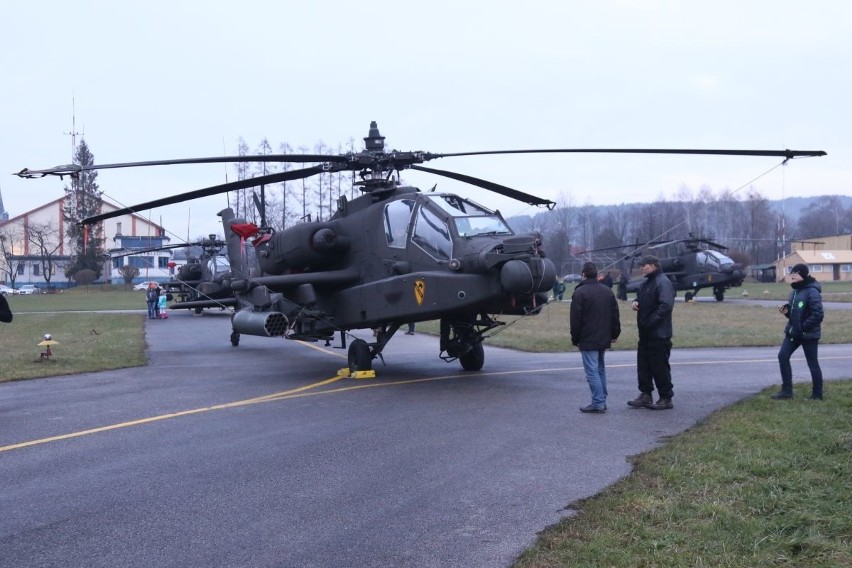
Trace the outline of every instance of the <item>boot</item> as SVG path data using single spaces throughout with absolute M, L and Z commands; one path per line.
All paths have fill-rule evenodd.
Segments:
M 782 390 L 782 391 L 777 392 L 770 397 L 771 399 L 776 400 L 785 400 L 792 399 L 793 397 L 792 393 L 786 392 Z
M 655 410 L 673 409 L 672 398 L 665 398 L 661 397 L 656 403 L 650 405 L 648 408 Z
M 627 402 L 628 406 L 635 408 L 651 408 L 653 400 L 650 394 L 646 393 L 640 393 L 640 395 L 635 399 Z

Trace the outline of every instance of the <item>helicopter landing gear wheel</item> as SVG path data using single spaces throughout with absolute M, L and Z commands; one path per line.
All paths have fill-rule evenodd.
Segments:
M 465 354 L 459 357 L 459 360 L 463 369 L 467 371 L 477 371 L 482 369 L 485 359 L 484 348 L 481 342 L 477 342 L 471 346 L 471 349 Z
M 724 297 L 724 290 L 722 289 L 714 289 L 714 295 L 715 299 L 719 302 L 723 301 Z
M 203 311 L 203 308 L 197 307 L 195 308 L 194 309 L 194 313 L 197 315 L 201 315 Z
M 363 339 L 355 339 L 350 345 L 348 351 L 348 364 L 350 372 L 363 371 L 367 371 L 371 370 L 372 357 L 369 346 Z
M 688 291 L 687 293 L 686 291 L 684 298 L 686 302 L 688 302 L 692 301 L 694 297 L 694 293 L 690 291 Z
M 239 345 L 240 338 L 240 334 L 236 331 L 232 331 L 230 338 L 231 345 L 235 347 Z

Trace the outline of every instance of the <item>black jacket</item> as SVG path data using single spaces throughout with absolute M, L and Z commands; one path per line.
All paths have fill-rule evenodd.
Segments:
M 793 288 L 788 305 L 788 309 L 785 315 L 790 319 L 785 329 L 785 334 L 802 341 L 812 341 L 821 339 L 821 326 L 824 316 L 821 294 L 821 284 L 809 275 L 806 280 L 792 284 Z
M 580 350 L 587 351 L 609 349 L 613 340 L 619 337 L 621 329 L 618 304 L 612 290 L 605 285 L 593 279 L 585 279 L 576 286 L 572 296 L 570 311 L 570 332 L 572 344 L 578 346 Z
M 637 325 L 640 338 L 655 338 L 670 339 L 673 334 L 672 317 L 675 295 L 673 284 L 667 276 L 659 269 L 647 275 L 637 294 L 637 300 L 639 304 L 637 315 Z
M 0 295 L 0 322 L 5 322 L 10 323 L 13 319 L 13 315 L 11 311 L 8 303 L 6 299 L 3 295 Z

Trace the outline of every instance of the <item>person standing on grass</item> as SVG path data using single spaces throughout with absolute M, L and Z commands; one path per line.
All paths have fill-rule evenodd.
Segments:
M 148 311 L 148 319 L 156 319 L 156 312 L 158 304 L 159 294 L 157 285 L 153 282 L 150 282 L 147 290 L 146 291 L 146 299 Z
M 823 378 L 818 359 L 818 346 L 821 335 L 821 326 L 824 316 L 820 283 L 810 276 L 808 267 L 804 264 L 796 264 L 791 270 L 790 277 L 792 289 L 788 303 L 781 306 L 779 311 L 789 320 L 785 328 L 785 336 L 778 354 L 782 383 L 781 390 L 770 397 L 775 400 L 784 400 L 793 398 L 791 358 L 792 354 L 800 345 L 803 349 L 812 380 L 811 400 L 823 400 Z
M 663 273 L 660 260 L 656 256 L 646 255 L 640 260 L 640 270 L 645 278 L 632 305 L 632 309 L 637 312 L 638 341 L 637 356 L 637 368 L 639 397 L 626 403 L 633 408 L 647 408 L 655 410 L 672 409 L 673 390 L 669 358 L 671 353 L 673 332 L 672 315 L 674 305 L 675 293 L 671 280 Z M 655 384 L 659 395 L 659 400 L 654 404 L 652 396 Z
M 607 409 L 607 392 L 605 362 L 605 352 L 619 336 L 621 330 L 618 304 L 611 289 L 597 279 L 597 268 L 594 263 L 588 262 L 582 266 L 582 281 L 576 286 L 571 298 L 570 313 L 570 329 L 571 343 L 580 349 L 585 375 L 591 391 L 591 404 L 580 408 L 582 413 L 604 413 Z

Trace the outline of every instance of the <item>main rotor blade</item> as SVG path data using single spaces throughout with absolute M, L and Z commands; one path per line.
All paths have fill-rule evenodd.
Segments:
M 156 200 L 97 215 L 83 219 L 80 223 L 84 225 L 94 224 L 103 220 L 158 207 L 228 192 L 262 185 L 306 178 L 320 173 L 326 170 L 323 165 L 294 170 L 231 182 Z
M 124 163 L 83 165 L 69 164 L 41 170 L 31 170 L 26 168 L 14 174 L 22 178 L 36 178 L 51 175 L 61 176 L 72 175 L 85 171 L 108 169 L 169 165 L 193 164 L 255 162 L 300 163 L 346 162 L 349 158 L 338 155 L 305 154 L 271 154 L 267 155 L 230 156 L 163 160 Z
M 434 154 L 430 153 L 424 154 L 424 159 L 429 160 L 437 158 L 465 156 L 507 154 L 563 153 L 609 153 L 642 154 L 708 155 L 754 156 L 781 157 L 788 159 L 800 157 L 817 157 L 826 155 L 826 151 L 770 150 L 737 150 L 715 149 L 531 149 L 523 150 L 482 151 Z
M 714 247 L 724 250 L 728 249 L 729 248 L 716 242 L 705 239 L 697 239 L 698 241 L 708 245 Z
M 409 168 L 416 170 L 443 176 L 496 192 L 497 193 L 529 204 L 539 206 L 544 205 L 550 210 L 556 205 L 554 201 L 547 200 L 504 186 L 491 182 L 470 176 L 453 172 L 413 165 Z
M 182 244 L 167 245 L 156 247 L 129 250 L 119 254 L 107 254 L 112 258 L 119 258 L 152 252 L 156 252 L 194 246 L 200 246 L 196 243 L 180 243 Z

